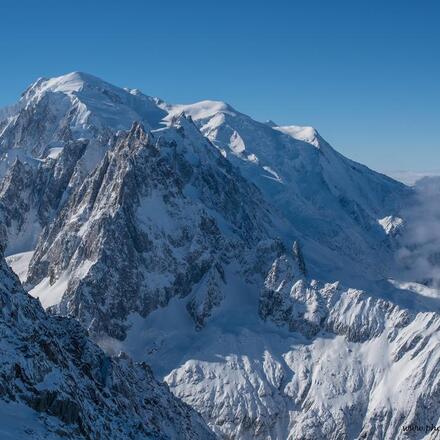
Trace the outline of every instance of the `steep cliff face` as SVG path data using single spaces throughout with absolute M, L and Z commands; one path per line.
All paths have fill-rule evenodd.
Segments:
M 0 369 L 0 403 L 2 424 L 1 428 L 2 438 L 17 438 L 126 439 L 156 438 L 161 439 L 199 439 L 214 438 L 198 414 L 174 397 L 165 385 L 157 383 L 150 369 L 146 364 L 134 364 L 125 354 L 113 359 L 109 357 L 89 339 L 82 327 L 74 320 L 47 315 L 37 300 L 29 296 L 22 288 L 16 276 L 12 273 L 2 257 L 0 263 L 0 331 L 2 336 L 0 348 L 2 362 Z
M 182 117 L 175 127 L 153 134 L 147 134 L 141 125 L 135 123 L 128 134 L 120 134 L 97 168 L 72 195 L 53 223 L 42 234 L 29 267 L 27 283 L 35 286 L 33 294 L 41 291 L 40 298 L 45 306 L 59 313 L 77 317 L 96 336 L 105 335 L 120 339 L 125 337 L 126 321 L 130 313 L 138 313 L 144 317 L 157 308 L 166 306 L 172 297 L 187 298 L 187 310 L 199 329 L 224 298 L 226 287 L 225 270 L 233 264 L 242 277 L 248 269 L 248 263 L 240 260 L 244 252 L 250 252 L 273 228 L 269 214 L 258 190 L 244 181 L 221 155 L 200 134 L 190 121 Z M 250 202 L 243 205 L 242 200 L 248 198 Z M 194 148 L 201 150 L 199 156 Z
M 81 180 L 82 171 L 80 162 L 88 143 L 79 141 L 66 144 L 56 157 L 49 157 L 42 162 L 17 158 L 6 172 L 0 188 L 0 211 L 2 232 L 0 240 L 1 244 L 7 255 L 34 250 L 40 233 L 52 221 L 69 197 L 70 192 L 77 186 Z
M 9 253 L 14 254 L 30 250 L 35 247 L 37 238 L 41 230 L 35 211 L 33 211 L 32 183 L 34 169 L 28 165 L 23 163 L 18 159 L 16 159 L 2 181 L 0 188 L 0 211 L 1 223 L 0 244 L 3 252 L 8 247 Z

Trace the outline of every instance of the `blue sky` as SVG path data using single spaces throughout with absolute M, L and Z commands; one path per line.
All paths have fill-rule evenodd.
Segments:
M 121 86 L 136 87 L 148 94 L 173 102 L 186 103 L 203 99 L 221 99 L 259 120 L 272 119 L 279 124 L 312 125 L 343 154 L 379 170 L 401 170 L 430 171 L 440 169 L 440 144 L 438 132 L 440 125 L 440 2 L 427 0 L 347 1 L 190 1 L 59 1 L 3 0 L 0 4 L 0 106 L 15 102 L 23 90 L 38 77 L 58 75 L 76 70 L 88 72 Z

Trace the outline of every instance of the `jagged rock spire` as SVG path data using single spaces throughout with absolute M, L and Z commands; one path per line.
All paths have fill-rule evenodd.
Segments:
M 295 240 L 292 247 L 292 253 L 295 260 L 298 266 L 300 273 L 304 276 L 308 275 L 307 274 L 306 267 L 303 255 L 300 244 L 298 240 Z

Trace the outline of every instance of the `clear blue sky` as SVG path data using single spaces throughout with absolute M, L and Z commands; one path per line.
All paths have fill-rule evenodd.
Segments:
M 440 1 L 353 0 L 253 1 L 137 1 L 133 0 L 107 1 L 2 0 L 0 4 L 0 106 L 14 102 L 29 83 L 41 76 L 54 76 L 76 70 L 88 72 L 121 86 L 136 87 L 148 94 L 173 102 L 185 103 L 203 99 L 221 99 L 259 120 L 273 119 L 279 124 L 313 125 L 341 152 L 376 169 L 385 170 L 405 169 L 426 171 L 440 168 Z

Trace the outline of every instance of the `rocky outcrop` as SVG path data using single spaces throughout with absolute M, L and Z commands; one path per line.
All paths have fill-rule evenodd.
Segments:
M 90 439 L 203 439 L 214 438 L 198 414 L 171 394 L 166 385 L 156 382 L 150 369 L 146 364 L 135 364 L 125 354 L 113 359 L 109 357 L 89 339 L 84 329 L 75 320 L 48 316 L 41 307 L 38 301 L 24 292 L 16 277 L 10 270 L 2 257 L 0 264 L 0 332 L 2 336 L 0 346 L 2 362 L 0 368 L 0 406 L 6 414 L 9 407 L 22 412 L 30 411 L 28 420 L 2 419 L 2 432 L 14 438 L 47 438 L 37 433 L 42 429 L 53 438 Z

